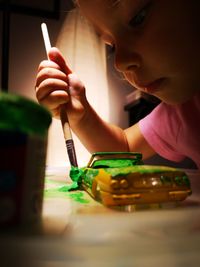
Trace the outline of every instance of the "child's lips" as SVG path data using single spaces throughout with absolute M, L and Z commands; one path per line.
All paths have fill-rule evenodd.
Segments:
M 145 84 L 137 84 L 137 87 L 142 90 L 146 92 L 147 93 L 152 94 L 160 90 L 160 87 L 163 82 L 166 79 L 164 78 L 160 78 L 152 82 Z

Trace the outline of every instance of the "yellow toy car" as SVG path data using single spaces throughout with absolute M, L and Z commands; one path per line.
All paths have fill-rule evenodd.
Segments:
M 142 161 L 142 153 L 122 152 L 98 152 L 93 154 L 87 166 L 82 168 L 72 167 L 70 174 L 71 179 L 77 182 L 80 188 L 82 188 L 88 192 L 92 197 L 107 206 L 131 205 L 138 204 L 143 204 L 158 203 L 182 201 L 191 194 L 190 182 L 188 177 L 184 171 L 172 167 L 160 166 L 144 165 Z

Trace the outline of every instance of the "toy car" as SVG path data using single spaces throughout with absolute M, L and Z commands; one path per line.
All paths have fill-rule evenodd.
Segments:
M 188 177 L 185 172 L 176 168 L 161 166 L 144 165 L 142 159 L 142 154 L 129 152 L 97 152 L 92 155 L 87 167 L 79 168 L 73 167 L 70 172 L 70 177 L 78 182 L 79 186 L 85 190 L 95 199 L 107 206 L 131 205 L 138 204 L 145 204 L 182 201 L 191 194 L 190 182 Z

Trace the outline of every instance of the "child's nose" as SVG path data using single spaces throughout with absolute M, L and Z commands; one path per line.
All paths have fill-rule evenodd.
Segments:
M 130 50 L 130 48 L 121 47 L 117 47 L 116 45 L 115 50 L 115 68 L 119 71 L 121 72 L 133 70 L 139 68 L 141 64 L 141 58 L 139 54 Z

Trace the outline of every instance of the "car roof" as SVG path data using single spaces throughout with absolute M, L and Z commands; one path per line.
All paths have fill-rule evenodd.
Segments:
M 130 159 L 140 162 L 142 161 L 142 154 L 137 152 L 96 152 L 94 153 L 93 153 L 87 165 L 87 167 L 91 166 L 95 159 L 97 160 L 101 160 L 103 159 L 108 160 L 127 159 L 132 160 Z

